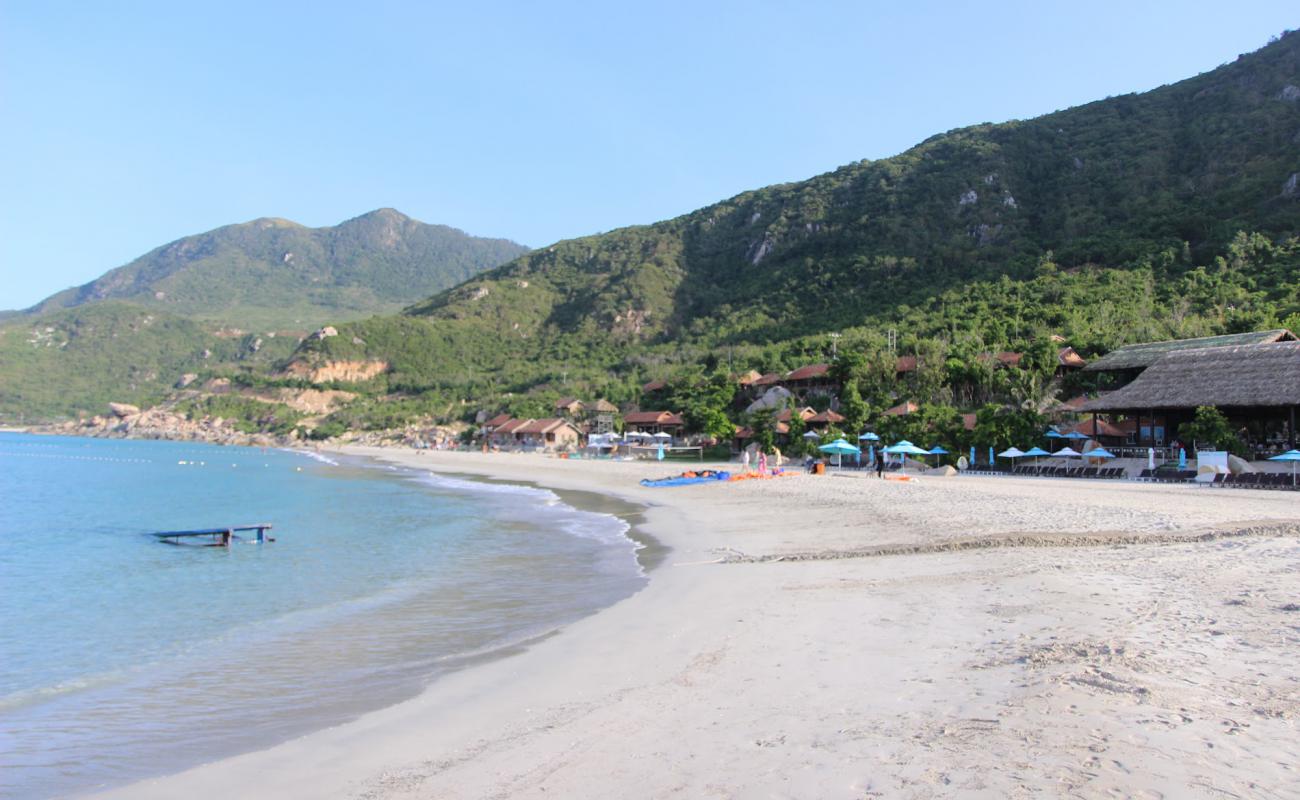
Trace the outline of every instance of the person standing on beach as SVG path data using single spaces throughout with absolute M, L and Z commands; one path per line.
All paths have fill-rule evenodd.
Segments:
M 877 476 L 879 479 L 883 479 L 884 462 L 884 454 L 883 453 L 877 453 L 875 461 L 876 471 Z
M 750 472 L 750 455 L 748 449 L 743 449 L 742 452 L 741 463 L 743 472 L 748 473 Z
M 760 474 L 767 474 L 767 459 L 766 452 L 760 449 L 758 457 L 758 470 Z

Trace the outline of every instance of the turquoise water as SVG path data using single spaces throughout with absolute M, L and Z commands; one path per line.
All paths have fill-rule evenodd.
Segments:
M 634 592 L 644 581 L 625 522 L 614 516 L 576 511 L 542 489 L 477 483 L 351 463 L 330 463 L 301 453 L 176 443 L 43 437 L 0 433 L 0 737 L 0 783 L 6 796 L 47 797 L 114 785 L 262 747 L 412 696 L 440 673 L 588 614 Z M 276 542 L 217 548 L 168 546 L 147 535 L 149 531 L 222 526 L 270 521 Z

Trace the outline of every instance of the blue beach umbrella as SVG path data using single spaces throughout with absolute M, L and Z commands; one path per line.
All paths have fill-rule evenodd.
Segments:
M 874 462 L 876 457 L 874 445 L 869 445 L 869 462 Z
M 941 446 L 935 445 L 927 452 L 931 455 L 936 455 L 936 456 L 948 454 L 949 452 Z M 937 465 L 937 459 L 936 461 L 936 467 Z
M 880 437 L 873 432 L 866 432 L 859 436 L 857 440 L 861 441 L 876 442 L 880 441 Z
M 974 466 L 976 462 L 976 448 L 972 445 L 970 448 L 970 465 Z
M 838 457 L 847 454 L 856 454 L 860 453 L 860 449 L 845 440 L 841 438 L 830 443 L 819 447 L 820 451 L 838 456 L 836 466 L 839 466 L 839 462 Z
M 1103 448 L 1099 447 L 1087 452 L 1083 453 L 1083 458 L 1094 458 L 1111 459 L 1116 457 L 1116 456 Z
M 922 456 L 929 455 L 929 451 L 923 449 L 916 446 L 909 441 L 905 440 L 901 440 L 895 444 L 884 449 L 884 452 L 898 455 L 903 459 L 902 463 L 905 467 L 905 457 L 908 455 L 918 455 Z
M 1050 428 L 1045 432 L 1045 437 L 1051 439 L 1056 439 L 1065 438 L 1054 428 Z
M 1185 470 L 1187 466 L 1187 459 L 1186 452 L 1184 448 L 1179 448 L 1179 452 L 1178 463 L 1180 470 Z
M 999 457 L 1008 458 L 1012 459 L 1013 469 L 1015 465 L 1015 459 L 1026 455 L 1027 454 L 1013 446 L 996 455 Z
M 993 446 L 989 446 L 988 451 L 988 462 L 991 466 L 995 463 L 994 448 Z
M 1061 457 L 1065 458 L 1080 457 L 1082 454 L 1072 448 L 1067 446 L 1051 454 L 1052 457 Z
M 1274 461 L 1284 462 L 1288 461 L 1292 463 L 1293 488 L 1297 486 L 1296 479 L 1296 462 L 1300 462 L 1300 450 L 1293 449 L 1268 459 Z
M 1038 457 L 1043 456 L 1050 456 L 1050 453 L 1038 447 L 1033 447 L 1028 451 L 1026 451 L 1022 454 L 1027 457 L 1031 456 L 1035 458 L 1035 468 L 1038 464 Z

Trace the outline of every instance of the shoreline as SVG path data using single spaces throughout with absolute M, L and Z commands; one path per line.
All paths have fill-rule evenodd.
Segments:
M 502 454 L 441 453 L 343 448 L 413 468 L 612 495 L 645 506 L 645 529 L 672 552 L 641 591 L 503 658 L 443 677 L 412 700 L 280 745 L 109 793 L 110 797 L 310 796 L 314 797 L 663 796 L 680 792 L 834 797 L 961 789 L 1002 794 L 1027 785 L 1045 791 L 1186 791 L 1205 784 L 1238 791 L 1290 785 L 1300 676 L 1283 642 L 1295 620 L 1288 577 L 1300 564 L 1300 503 L 1292 496 L 1141 484 L 1120 487 L 1019 479 L 979 482 L 940 478 L 903 484 L 806 477 L 718 486 L 644 490 L 634 479 L 671 470 L 662 464 L 568 461 Z M 1089 540 L 1089 547 L 965 548 L 962 537 L 1020 536 L 1054 527 L 1057 535 L 1123 530 L 1128 540 Z M 1161 539 L 1235 527 L 1255 529 L 1245 538 L 1159 543 Z M 1213 619 L 1197 628 L 1183 619 L 1242 616 L 1227 640 Z M 1150 614 L 1153 585 L 1176 615 Z M 921 549 L 863 558 L 869 547 Z M 720 563 L 736 551 L 757 559 Z M 799 553 L 851 555 L 799 560 Z

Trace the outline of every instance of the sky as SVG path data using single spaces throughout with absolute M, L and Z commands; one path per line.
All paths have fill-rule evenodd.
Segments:
M 0 309 L 25 307 L 185 235 L 269 215 L 325 227 L 383 206 L 478 235 L 510 238 L 531 246 L 675 216 L 753 188 L 811 177 L 847 163 L 895 155 L 933 134 L 976 123 L 1026 118 L 1113 95 L 1146 90 L 1212 69 L 1300 24 L 1300 7 L 1290 2 L 933 2 L 674 2 L 636 3 L 508 2 L 100 2 L 0 0 Z

